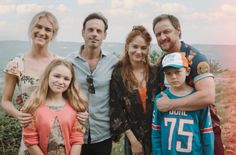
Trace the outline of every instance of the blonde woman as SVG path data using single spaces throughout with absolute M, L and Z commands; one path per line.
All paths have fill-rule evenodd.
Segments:
M 46 155 L 53 155 L 57 154 L 64 155 L 76 155 L 80 154 L 81 148 L 82 143 L 83 145 L 83 131 L 85 131 L 82 125 L 80 125 L 76 117 L 77 112 L 84 112 L 87 108 L 87 100 L 82 97 L 77 83 L 76 82 L 75 75 L 73 67 L 70 63 L 65 60 L 61 59 L 56 59 L 51 62 L 47 67 L 44 72 L 37 87 L 30 97 L 26 102 L 22 109 L 23 112 L 30 113 L 34 116 L 32 122 L 26 127 L 24 127 L 23 131 L 24 141 L 28 148 L 29 154 Z
M 56 37 L 58 30 L 58 24 L 57 20 L 53 14 L 49 12 L 43 11 L 35 15 L 31 21 L 28 32 L 31 39 L 32 44 L 30 49 L 24 54 L 20 56 L 14 58 L 10 60 L 4 70 L 5 74 L 5 78 L 2 99 L 2 106 L 5 111 L 10 115 L 18 119 L 21 125 L 24 126 L 28 125 L 32 120 L 32 115 L 23 112 L 18 110 L 14 105 L 12 101 L 13 95 L 17 85 L 19 89 L 18 94 L 16 102 L 22 106 L 31 93 L 36 87 L 40 77 L 47 65 L 53 60 L 58 57 L 52 52 L 48 48 L 50 42 Z M 26 148 L 22 142 L 19 154 L 23 154 L 23 153 Z

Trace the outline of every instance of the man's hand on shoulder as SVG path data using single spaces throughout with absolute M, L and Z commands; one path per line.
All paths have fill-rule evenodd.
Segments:
M 77 119 L 79 120 L 80 124 L 85 125 L 89 116 L 89 113 L 86 111 L 82 112 L 78 112 L 77 115 Z

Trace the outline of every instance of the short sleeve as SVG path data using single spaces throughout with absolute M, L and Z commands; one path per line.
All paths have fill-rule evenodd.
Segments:
M 19 77 L 20 75 L 20 73 L 23 69 L 23 64 L 22 57 L 18 56 L 19 57 L 16 57 L 10 60 L 7 64 L 4 70 L 5 73 L 11 74 Z
M 39 143 L 38 134 L 37 130 L 35 126 L 35 117 L 32 122 L 26 127 L 23 128 L 22 132 L 25 145 L 29 147 L 29 146 L 34 145 L 40 144 Z
M 204 55 L 199 52 L 195 52 L 191 50 L 189 55 L 188 56 L 188 60 L 190 60 L 191 72 L 192 78 L 193 76 L 194 83 L 199 80 L 207 77 L 214 77 L 214 76 L 211 72 L 210 65 L 205 55 Z
M 70 137 L 70 143 L 71 145 L 76 144 L 82 144 L 84 143 L 83 139 L 84 137 L 83 128 L 81 128 L 81 126 L 76 118 L 75 117 L 74 121 L 71 134 Z

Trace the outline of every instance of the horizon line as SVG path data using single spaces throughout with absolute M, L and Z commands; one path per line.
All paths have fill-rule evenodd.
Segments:
M 224 46 L 236 46 L 236 44 L 224 44 L 210 43 L 189 43 L 192 45 L 209 45 Z M 30 40 L 26 41 L 28 40 L 0 40 L 0 42 L 15 42 L 13 41 L 18 42 L 30 42 Z M 58 42 L 71 43 L 78 43 L 82 44 L 84 42 L 74 41 L 63 41 L 53 40 L 52 43 Z M 124 44 L 124 42 L 111 42 L 105 41 L 102 43 L 111 43 L 120 44 Z M 155 43 L 150 43 L 153 44 L 158 45 Z

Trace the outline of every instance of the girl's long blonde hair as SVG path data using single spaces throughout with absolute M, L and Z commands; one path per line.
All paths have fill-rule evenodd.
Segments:
M 40 105 L 44 104 L 48 96 L 49 88 L 49 75 L 54 68 L 60 65 L 62 65 L 66 67 L 71 71 L 72 77 L 70 84 L 67 90 L 62 94 L 65 99 L 68 100 L 71 105 L 76 111 L 81 112 L 85 111 L 87 109 L 88 103 L 86 98 L 82 96 L 79 88 L 75 78 L 75 73 L 72 64 L 67 61 L 64 59 L 55 59 L 47 66 L 41 77 L 37 87 L 36 88 L 32 93 L 29 98 L 21 109 L 21 111 L 26 112 L 24 113 L 29 113 L 33 114 Z

